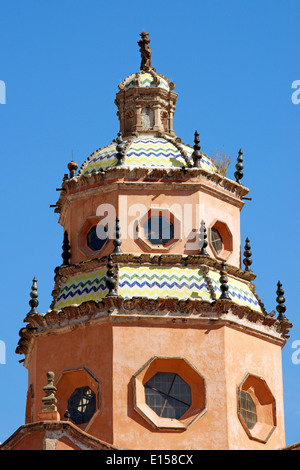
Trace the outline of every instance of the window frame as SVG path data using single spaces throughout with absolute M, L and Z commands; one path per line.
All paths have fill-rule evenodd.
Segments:
M 108 238 L 108 234 L 107 236 L 104 240 L 100 239 L 97 235 L 97 226 L 98 224 L 94 225 L 93 225 L 87 233 L 86 236 L 86 241 L 88 248 L 94 252 L 96 252 L 101 251 L 107 242 Z M 97 242 L 95 241 L 98 240 L 101 245 L 100 247 L 95 249 L 91 247 L 91 246 L 89 243 L 89 235 L 94 229 L 95 231 L 95 237 L 93 241 L 93 242 Z M 107 234 L 108 230 L 107 227 L 104 227 L 104 230 Z
M 190 408 L 191 404 L 191 390 L 189 384 L 187 384 L 177 372 L 156 372 L 156 374 L 149 379 L 144 385 L 145 391 L 145 399 L 148 406 L 160 417 L 164 417 L 175 419 L 180 419 L 186 411 Z M 177 379 L 185 384 L 186 389 L 189 393 L 189 403 L 183 400 L 183 397 L 179 395 L 176 391 L 175 383 Z M 159 375 L 159 379 L 166 378 L 166 374 L 172 376 L 170 386 L 168 386 L 168 390 L 163 391 L 163 386 L 160 384 L 151 384 L 149 383 Z M 164 416 L 165 411 L 168 413 L 170 409 L 168 407 L 170 401 L 174 401 L 174 405 L 181 404 L 185 406 L 185 411 L 180 412 L 178 408 L 175 408 L 175 416 Z M 149 403 L 153 397 L 157 396 L 162 395 L 162 399 L 163 403 L 161 407 L 160 413 Z M 182 414 L 178 415 L 178 411 Z
M 277 424 L 276 411 L 276 400 L 264 378 L 260 377 L 249 372 L 244 377 L 237 389 L 237 411 L 238 417 L 243 428 L 250 439 L 255 440 L 259 442 L 266 443 L 276 428 Z M 257 421 L 254 426 L 250 429 L 247 425 L 241 411 L 240 393 L 242 391 L 249 393 L 256 407 Z
M 208 241 L 213 254 L 216 258 L 220 260 L 227 261 L 233 251 L 233 237 L 231 232 L 226 222 L 220 221 L 222 220 L 215 219 L 211 224 L 208 231 L 209 235 Z M 222 243 L 222 248 L 218 253 L 213 245 L 212 234 L 213 229 L 217 231 L 221 237 Z
M 86 367 L 81 367 L 73 369 L 65 369 L 61 371 L 55 382 L 57 390 L 56 394 L 58 411 L 63 417 L 68 407 L 68 401 L 75 389 L 89 385 L 87 386 L 92 390 L 96 397 L 96 408 L 94 414 L 88 422 L 77 425 L 79 428 L 87 431 L 100 411 L 100 401 L 101 396 L 100 383 L 94 374 Z
M 67 409 L 71 416 L 71 420 L 77 425 L 81 425 L 86 424 L 90 421 L 96 411 L 96 395 L 89 385 L 84 385 L 86 386 L 76 387 L 76 388 L 68 399 L 68 405 Z M 80 403 L 85 397 L 85 393 L 89 390 L 92 394 L 92 402 L 84 403 Z M 93 410 L 91 415 L 89 418 L 84 420 L 84 415 L 85 411 L 82 410 L 83 407 L 91 408 L 93 405 Z M 78 397 L 79 401 L 77 405 L 71 406 L 71 400 L 75 400 L 74 395 L 80 391 L 80 396 Z M 80 420 L 74 419 L 75 415 L 71 412 L 76 409 L 79 417 L 80 415 Z
M 87 217 L 85 221 L 81 227 L 78 233 L 78 238 L 77 242 L 78 244 L 78 248 L 81 252 L 83 254 L 88 257 L 93 256 L 97 253 L 100 253 L 104 251 L 106 247 L 110 240 L 109 235 L 107 237 L 101 248 L 99 250 L 95 250 L 91 249 L 88 245 L 87 238 L 88 233 L 92 230 L 94 226 L 96 227 L 100 223 L 101 225 L 101 217 L 97 216 L 91 216 Z M 106 230 L 108 235 L 109 233 L 108 229 L 105 225 Z
M 168 252 L 178 243 L 182 241 L 182 226 L 181 221 L 177 218 L 175 214 L 165 207 L 159 207 L 150 207 L 140 218 L 136 220 L 136 234 L 137 232 L 136 242 L 141 243 L 144 248 L 151 252 Z M 156 217 L 160 215 L 167 220 L 173 225 L 172 236 L 165 244 L 152 244 L 148 238 L 148 234 L 145 230 L 144 226 L 151 217 Z
M 255 403 L 250 393 L 241 389 L 240 392 L 240 405 L 239 409 L 242 417 L 248 429 L 250 430 L 254 427 L 257 422 L 257 411 Z M 248 415 L 249 417 L 251 416 L 255 417 L 255 421 L 253 422 L 249 422 L 252 421 L 248 419 Z M 247 406 L 250 402 L 251 406 L 256 410 L 251 409 Z M 243 406 L 243 400 L 246 402 L 245 406 Z M 244 397 L 242 396 L 244 393 Z
M 199 419 L 207 411 L 206 394 L 206 383 L 204 378 L 192 364 L 184 358 L 180 357 L 165 357 L 155 356 L 148 360 L 132 377 L 133 389 L 133 409 L 148 423 L 157 431 L 182 431 L 186 429 Z M 191 391 L 191 405 L 188 409 L 179 419 L 175 419 L 164 417 L 159 417 L 155 411 L 146 403 L 145 392 L 145 385 L 157 372 L 168 372 L 175 373 L 181 377 L 189 386 Z

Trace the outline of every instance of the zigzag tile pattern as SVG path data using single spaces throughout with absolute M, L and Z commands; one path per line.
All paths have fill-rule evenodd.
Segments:
M 113 143 L 103 148 L 88 158 L 88 159 L 83 165 L 78 175 L 87 175 L 91 174 L 96 173 L 101 170 L 104 170 L 111 167 L 115 166 L 117 162 L 116 153 L 116 143 Z
M 124 298 L 141 297 L 153 298 L 154 299 L 159 297 L 164 298 L 171 297 L 181 299 L 196 298 L 210 302 L 214 301 L 213 300 L 205 279 L 201 270 L 194 268 L 166 267 L 149 266 L 122 266 L 119 271 L 119 275 L 118 294 Z M 89 273 L 71 277 L 63 285 L 53 307 L 57 309 L 76 304 L 78 305 L 84 302 L 93 300 L 98 301 L 105 297 L 108 291 L 105 285 L 106 266 L 96 271 Z M 258 301 L 247 285 L 228 276 L 229 282 L 229 295 L 232 300 L 239 305 L 248 307 L 261 313 L 262 311 Z M 219 279 L 220 273 L 210 270 L 208 275 L 218 299 L 221 293 Z
M 125 165 L 153 167 L 182 167 L 186 165 L 185 161 L 180 152 L 172 143 L 162 138 L 138 138 L 133 141 L 128 150 L 124 161 Z
M 171 267 L 155 267 L 144 266 L 140 267 L 120 267 L 119 286 L 118 292 L 123 298 L 142 297 L 154 298 L 163 297 L 174 297 L 179 299 L 196 298 L 200 298 L 203 300 L 211 301 L 210 294 L 202 273 L 198 269 Z
M 137 86 L 136 83 L 136 77 L 138 80 L 138 86 L 143 88 L 156 87 L 155 82 L 153 76 L 149 73 L 140 73 L 136 75 L 125 85 L 124 89 L 126 90 Z M 160 83 L 159 81 L 158 87 L 164 89 L 168 91 L 170 90 L 169 86 L 166 80 L 161 77 L 159 77 Z
M 263 313 L 260 306 L 258 301 L 254 295 L 251 291 L 248 285 L 239 281 L 228 276 L 228 285 L 229 287 L 228 292 L 232 301 L 233 301 L 239 305 L 245 306 L 250 308 L 261 313 Z M 214 290 L 218 298 L 221 294 L 219 278 L 220 278 L 220 274 L 213 271 L 209 271 L 209 276 L 211 280 Z
M 182 167 L 186 166 L 185 159 L 177 148 L 170 142 L 164 138 L 156 137 L 137 137 L 131 144 L 127 150 L 123 163 L 126 166 L 166 168 Z M 116 151 L 116 143 L 112 143 L 106 147 L 101 149 L 90 157 L 83 165 L 78 175 L 86 175 L 95 173 L 101 170 L 105 170 L 108 168 L 113 167 L 117 164 Z M 201 162 L 201 167 L 206 170 L 211 172 L 215 172 L 216 168 L 212 161 L 207 156 L 203 155 Z M 181 146 L 186 153 L 191 160 L 193 149 L 185 145 Z
M 60 309 L 64 307 L 76 304 L 78 305 L 84 302 L 93 300 L 98 301 L 105 297 L 108 292 L 108 290 L 105 285 L 105 278 L 107 270 L 106 267 L 93 272 L 76 276 L 70 277 L 63 286 L 55 302 L 54 309 Z

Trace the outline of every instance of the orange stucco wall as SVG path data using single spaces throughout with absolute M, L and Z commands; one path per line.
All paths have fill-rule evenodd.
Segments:
M 138 254 L 144 252 L 152 253 L 150 248 L 142 240 L 141 229 L 134 240 L 134 229 L 136 221 L 145 213 L 144 208 L 169 207 L 181 224 L 181 237 L 180 241 L 171 246 L 167 252 L 179 254 L 199 253 L 199 244 L 191 242 L 195 236 L 192 230 L 197 229 L 197 237 L 201 221 L 205 222 L 207 230 L 218 220 L 226 224 L 232 236 L 233 245 L 232 251 L 226 260 L 229 264 L 240 267 L 240 209 L 237 205 L 229 203 L 225 198 L 219 198 L 207 191 L 200 191 L 193 189 L 183 189 L 179 191 L 165 186 L 161 189 L 158 183 L 156 191 L 152 186 L 147 192 L 147 184 L 141 189 L 112 188 L 109 192 L 102 192 L 94 189 L 91 193 L 87 192 L 77 194 L 72 200 L 64 220 L 64 229 L 69 232 L 72 257 L 70 262 L 75 263 L 97 256 L 105 256 L 111 252 L 111 243 L 107 245 L 99 253 L 91 251 L 86 253 L 80 247 L 80 233 L 84 229 L 87 219 L 96 215 L 105 204 L 111 204 L 116 210 L 116 214 L 120 219 L 123 252 Z M 216 256 L 208 245 L 208 252 L 212 257 Z M 105 216 L 105 223 L 110 220 Z
M 29 367 L 29 384 L 33 384 L 34 394 L 34 417 L 36 421 L 41 408 L 41 400 L 44 395 L 42 388 L 45 384 L 47 371 L 52 369 L 56 377 L 58 408 L 62 420 L 67 406 L 69 391 L 61 377 L 62 372 L 85 367 L 100 384 L 100 409 L 96 412 L 88 425 L 82 427 L 86 432 L 113 445 L 131 449 L 225 449 L 229 448 L 272 449 L 284 446 L 282 387 L 280 347 L 270 342 L 227 326 L 209 325 L 202 326 L 194 324 L 190 327 L 187 323 L 171 324 L 157 318 L 150 323 L 141 319 L 136 322 L 122 324 L 103 320 L 93 323 L 88 321 L 83 328 L 78 326 L 41 336 L 37 339 Z M 156 429 L 133 408 L 133 375 L 148 361 L 155 356 L 168 357 L 183 357 L 205 378 L 207 405 L 206 412 L 185 430 L 177 431 Z M 266 444 L 249 439 L 237 417 L 237 399 L 236 390 L 246 373 L 250 373 L 263 377 L 276 399 L 277 427 Z
M 277 424 L 276 429 L 270 437 L 267 444 L 262 444 L 254 440 L 250 441 L 253 449 L 269 448 L 270 449 L 280 448 L 285 445 L 284 422 L 283 389 L 281 355 L 281 348 L 267 341 L 263 341 L 241 331 L 230 328 L 225 328 L 225 356 L 226 378 L 228 394 L 227 399 L 228 425 L 228 430 L 229 444 L 231 449 L 246 449 L 249 445 L 249 439 L 241 426 L 236 413 L 236 386 L 239 385 L 247 373 L 264 378 L 272 393 L 276 399 L 276 416 Z

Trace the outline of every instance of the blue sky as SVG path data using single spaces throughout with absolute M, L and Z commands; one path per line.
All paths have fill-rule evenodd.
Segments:
M 300 366 L 292 362 L 293 342 L 300 339 L 300 324 L 298 312 L 299 272 L 299 255 L 296 237 L 299 232 L 298 184 L 300 139 L 300 106 L 292 103 L 292 82 L 300 79 L 299 47 L 300 41 L 300 4 L 298 0 L 277 1 L 255 0 L 206 0 L 164 1 L 152 3 L 90 0 L 35 1 L 31 0 L 0 0 L 0 79 L 6 84 L 6 105 L 0 105 L 1 213 L 1 286 L 0 339 L 6 345 L 6 364 L 0 364 L 0 443 L 10 436 L 24 421 L 28 371 L 18 362 L 22 357 L 14 353 L 19 338 L 18 334 L 29 307 L 28 303 L 32 278 L 37 275 L 39 288 L 39 312 L 46 312 L 50 307 L 55 267 L 61 264 L 62 227 L 58 223 L 58 216 L 49 206 L 57 201 L 59 187 L 72 155 L 79 165 L 95 150 L 111 142 L 119 130 L 114 101 L 118 84 L 128 75 L 139 70 L 140 58 L 137 42 L 141 31 L 150 32 L 153 66 L 175 83 L 178 96 L 174 125 L 176 133 L 186 143 L 192 144 L 195 128 L 199 131 L 202 150 L 209 154 L 219 149 L 233 157 L 228 176 L 233 179 L 235 161 L 240 146 L 244 153 L 244 184 L 249 187 L 252 200 L 246 203 L 241 216 L 242 239 L 250 238 L 257 291 L 269 312 L 276 307 L 276 283 L 281 279 L 286 297 L 287 316 L 294 326 L 282 354 L 283 367 L 286 433 L 287 445 L 300 441 Z

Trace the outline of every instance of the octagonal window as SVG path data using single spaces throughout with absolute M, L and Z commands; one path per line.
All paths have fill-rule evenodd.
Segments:
M 233 238 L 231 233 L 226 223 L 222 222 L 218 220 L 214 222 L 209 231 L 209 242 L 213 253 L 218 259 L 227 260 L 231 253 L 233 249 Z
M 242 390 L 240 392 L 240 411 L 242 418 L 243 418 L 248 429 L 252 429 L 256 423 L 257 421 L 257 413 L 256 406 L 250 394 Z
M 68 401 L 68 412 L 69 410 L 71 420 L 76 424 L 80 424 L 87 423 L 92 417 L 96 410 L 96 396 L 94 392 L 88 386 L 84 386 L 75 389 Z
M 179 419 L 188 410 L 191 405 L 191 391 L 190 387 L 180 376 L 175 373 L 157 372 L 145 385 L 145 397 L 147 405 L 160 417 L 164 418 Z
M 172 430 L 173 431 L 181 431 L 187 428 L 201 416 L 206 412 L 206 392 L 205 381 L 201 374 L 187 361 L 183 358 L 177 357 L 169 358 L 157 357 L 152 357 L 133 377 L 133 383 L 134 409 L 149 423 L 157 430 L 162 431 Z
M 223 245 L 222 238 L 218 230 L 214 228 L 212 228 L 211 231 L 211 242 L 214 249 L 217 254 L 218 254 L 222 251 Z
M 106 243 L 107 237 L 99 238 L 97 234 L 97 226 L 93 226 L 90 230 L 87 235 L 87 243 L 88 247 L 94 251 L 99 251 L 104 245 Z M 105 233 L 106 235 L 106 230 Z
M 264 379 L 252 374 L 247 374 L 238 389 L 238 416 L 245 431 L 250 438 L 262 442 L 266 442 L 276 427 L 276 400 Z
M 166 245 L 169 241 L 173 239 L 174 235 L 174 226 L 172 222 L 166 217 L 161 215 L 151 215 L 144 223 L 143 228 L 147 238 L 149 242 L 153 245 Z

